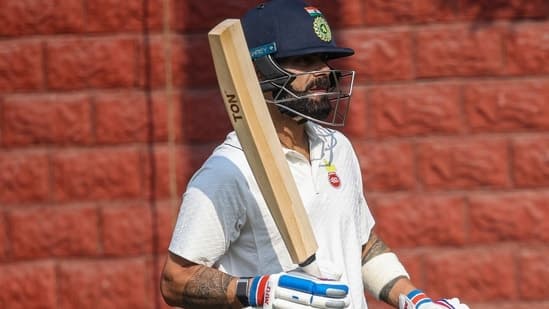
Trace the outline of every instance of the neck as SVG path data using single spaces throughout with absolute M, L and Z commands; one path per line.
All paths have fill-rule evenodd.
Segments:
M 304 124 L 300 124 L 298 123 L 290 117 L 279 112 L 277 107 L 273 104 L 269 104 L 269 110 L 280 141 L 283 146 L 287 148 L 298 152 L 305 156 L 305 158 L 309 159 L 309 146 L 308 137 L 306 133 Z

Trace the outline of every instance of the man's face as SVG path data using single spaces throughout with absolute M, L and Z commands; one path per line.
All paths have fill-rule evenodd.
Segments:
M 282 103 L 286 106 L 298 112 L 320 120 L 324 119 L 329 115 L 332 110 L 332 106 L 327 97 L 322 95 L 326 93 L 331 86 L 329 75 L 330 68 L 322 57 L 317 55 L 301 56 L 284 58 L 278 61 L 280 66 L 289 72 L 297 75 L 289 87 L 292 92 L 298 96 L 310 95 L 307 98 L 297 99 Z M 282 94 L 286 97 L 290 97 L 290 94 Z

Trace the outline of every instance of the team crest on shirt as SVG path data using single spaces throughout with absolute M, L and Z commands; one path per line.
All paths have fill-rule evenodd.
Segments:
M 328 174 L 328 180 L 331 185 L 336 188 L 340 187 L 341 183 L 341 181 L 338 175 L 337 174 L 335 165 L 334 165 L 326 160 L 323 160 L 324 164 L 324 166 Z

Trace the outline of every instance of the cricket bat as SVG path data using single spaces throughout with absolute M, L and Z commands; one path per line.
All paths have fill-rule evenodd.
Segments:
M 231 122 L 239 140 L 251 169 L 278 229 L 284 241 L 293 262 L 300 265 L 309 274 L 317 276 L 321 275 L 315 260 L 315 253 L 318 247 L 314 234 L 294 180 L 292 176 L 271 118 L 255 72 L 240 21 L 236 19 L 227 19 L 217 25 L 208 33 L 208 37 L 220 90 Z

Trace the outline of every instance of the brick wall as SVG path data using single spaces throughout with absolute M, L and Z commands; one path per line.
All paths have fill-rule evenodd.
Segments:
M 219 96 L 205 32 L 224 17 L 239 17 L 254 1 L 171 1 L 171 18 L 166 19 L 162 0 L 121 1 L 111 0 L 1 0 L 0 5 L 0 287 L 0 308 L 164 308 L 158 293 L 158 273 L 164 259 L 179 196 L 192 172 L 230 128 Z M 340 44 L 355 48 L 356 56 L 339 63 L 358 72 L 350 119 L 345 131 L 353 141 L 361 161 L 367 199 L 378 221 L 379 232 L 401 255 L 415 282 L 434 296 L 459 296 L 474 308 L 549 308 L 547 285 L 549 274 L 549 21 L 549 3 L 545 0 L 341 0 L 314 2 L 328 15 Z M 372 308 L 388 308 L 371 300 Z M 166 21 L 169 36 L 162 31 Z

